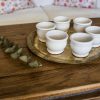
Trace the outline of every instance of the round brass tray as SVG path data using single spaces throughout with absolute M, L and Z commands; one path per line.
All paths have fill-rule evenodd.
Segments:
M 71 50 L 69 43 L 69 42 L 68 40 L 68 45 L 66 46 L 65 51 L 61 54 L 57 55 L 53 55 L 47 52 L 46 44 L 39 41 L 38 36 L 37 38 L 37 33 L 35 32 L 31 33 L 30 33 L 27 38 L 27 43 L 28 47 L 31 51 L 31 52 L 44 59 L 50 61 L 59 63 L 74 64 L 86 63 L 91 61 L 99 57 L 100 57 L 100 47 L 96 48 L 93 48 L 88 56 L 83 58 L 78 58 L 72 55 Z

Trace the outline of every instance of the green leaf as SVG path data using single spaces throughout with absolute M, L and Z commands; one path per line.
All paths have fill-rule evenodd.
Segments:
M 40 65 L 37 60 L 34 61 L 29 63 L 29 66 L 32 67 L 39 67 Z

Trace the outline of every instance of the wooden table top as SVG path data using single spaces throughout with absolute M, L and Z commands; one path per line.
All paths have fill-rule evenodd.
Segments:
M 22 47 L 25 48 L 23 49 L 33 56 L 34 59 L 38 59 L 41 63 L 42 61 L 43 66 L 39 68 L 31 68 L 22 64 L 18 61 L 14 61 L 0 49 L 0 100 L 6 99 L 8 100 L 25 99 L 40 100 L 40 98 L 45 98 L 45 100 L 49 98 L 47 97 L 51 98 L 51 100 L 55 98 L 57 99 L 58 97 L 60 98 L 69 96 L 69 94 L 72 94 L 73 95 L 77 93 L 81 93 L 80 95 L 84 95 L 82 94 L 83 92 L 87 92 L 87 94 L 89 94 L 88 91 L 94 91 L 95 96 L 100 96 L 99 94 L 100 94 L 99 90 L 100 88 L 100 58 L 96 59 L 97 60 L 90 62 L 92 63 L 78 65 L 64 64 L 59 64 L 43 60 L 35 55 L 33 55 L 32 54 L 28 49 L 26 43 L 26 39 L 29 33 L 35 30 L 35 24 L 24 24 L 26 25 L 22 25 L 4 26 L 0 27 L 0 35 L 6 36 L 8 39 L 18 44 Z M 96 19 L 93 19 L 93 25 L 97 25 L 100 26 L 100 18 Z M 90 94 L 89 96 L 91 97 L 94 96 Z M 72 99 L 74 100 L 76 98 Z

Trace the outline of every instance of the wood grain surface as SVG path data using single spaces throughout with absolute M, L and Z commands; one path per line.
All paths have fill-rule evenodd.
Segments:
M 6 36 L 7 38 L 23 47 L 25 51 L 31 55 L 32 55 L 33 59 L 38 59 L 43 65 L 43 67 L 37 68 L 30 68 L 27 66 L 22 64 L 18 61 L 15 61 L 10 58 L 9 57 L 9 56 L 4 54 L 4 53 L 1 48 L 0 51 L 0 100 L 16 100 L 20 99 L 33 100 L 49 100 L 47 99 L 53 100 L 57 98 L 58 97 L 62 97 L 67 98 L 65 97 L 69 95 L 65 95 L 68 94 L 71 92 L 72 92 L 80 93 L 84 90 L 88 91 L 98 90 L 98 92 L 100 88 L 100 58 L 99 58 L 94 61 L 90 63 L 77 65 L 65 64 L 59 64 L 47 61 L 40 58 L 32 54 L 28 49 L 26 43 L 26 39 L 29 33 L 30 33 L 33 31 L 35 31 L 35 24 L 24 24 L 26 25 L 22 25 L 6 26 L 0 27 L 0 35 Z M 100 26 L 100 18 L 96 19 L 93 19 L 93 25 L 97 25 Z M 96 92 L 96 96 L 100 96 L 100 92 L 99 92 L 97 94 Z M 92 95 L 90 95 L 86 98 L 94 96 Z M 70 99 L 70 98 L 67 100 L 73 100 L 76 98 Z M 85 98 L 85 97 L 86 96 L 82 97 Z M 81 91 L 80 89 L 81 87 Z

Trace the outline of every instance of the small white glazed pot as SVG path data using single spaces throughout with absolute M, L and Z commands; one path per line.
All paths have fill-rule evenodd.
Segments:
M 62 16 L 58 16 L 53 19 L 56 25 L 56 28 L 57 30 L 68 31 L 68 30 L 70 26 L 70 21 L 71 21 L 68 17 Z
M 70 43 L 70 47 L 71 45 L 73 55 L 77 57 L 84 57 L 88 56 L 88 55 L 92 48 L 93 42 L 93 38 L 90 34 L 84 33 L 75 33 L 71 35 L 70 38 L 71 42 Z
M 67 44 L 68 34 L 66 32 L 59 30 L 50 30 L 52 31 L 48 31 L 46 35 L 46 41 L 47 51 L 52 54 L 59 54 L 63 52 Z
M 55 28 L 55 24 L 51 22 L 41 22 L 36 25 L 37 30 L 37 34 L 40 41 L 42 42 L 46 42 L 46 40 L 45 36 L 48 31 L 56 29 Z
M 94 47 L 99 47 L 100 45 L 100 27 L 98 26 L 89 26 L 91 27 L 87 27 L 85 30 L 86 32 L 92 35 L 94 39 L 93 46 Z
M 86 27 L 91 26 L 92 22 L 92 20 L 88 18 L 83 17 L 80 17 L 76 18 L 73 20 L 74 24 L 73 26 L 75 31 L 78 32 L 84 32 Z

